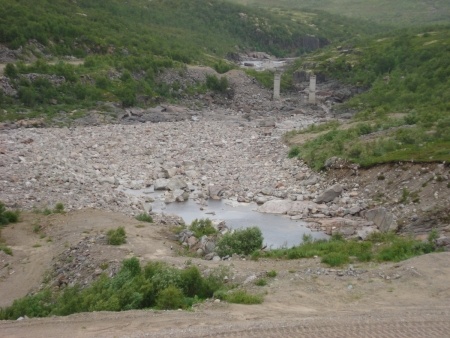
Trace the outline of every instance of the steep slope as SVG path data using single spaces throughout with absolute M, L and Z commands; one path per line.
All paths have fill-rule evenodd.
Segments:
M 271 8 L 276 7 L 288 9 L 306 9 L 322 10 L 333 14 L 337 14 L 352 18 L 370 20 L 377 23 L 395 26 L 414 26 L 426 24 L 448 23 L 450 19 L 450 3 L 445 0 L 399 0 L 395 1 L 385 0 L 304 0 L 300 1 L 292 0 L 233 0 L 236 2 L 251 5 Z
M 369 90 L 345 103 L 336 109 L 338 118 L 341 113 L 351 111 L 357 113 L 353 125 L 342 127 L 335 123 L 321 128 L 322 134 L 293 151 L 291 155 L 299 155 L 307 160 L 310 164 L 318 169 L 324 167 L 326 159 L 335 155 L 366 166 L 382 163 L 400 161 L 417 161 L 421 162 L 450 161 L 450 141 L 449 137 L 450 123 L 450 98 L 449 94 L 450 82 L 450 26 L 441 26 L 409 32 L 392 33 L 381 38 L 368 40 L 362 43 L 331 49 L 317 53 L 307 60 L 303 59 L 303 70 L 313 71 L 322 78 L 331 77 Z M 318 132 L 316 128 L 309 132 Z

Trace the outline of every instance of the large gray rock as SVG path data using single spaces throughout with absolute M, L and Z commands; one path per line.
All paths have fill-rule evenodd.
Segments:
M 167 188 L 168 180 L 163 178 L 158 178 L 160 179 L 156 179 L 154 183 L 154 190 L 166 190 Z
M 264 213 L 277 214 L 286 214 L 292 207 L 293 202 L 289 200 L 270 200 L 272 201 L 268 201 L 259 207 L 258 207 L 257 211 Z
M 178 189 L 182 190 L 187 188 L 187 183 L 183 180 L 181 178 L 175 177 L 169 179 L 167 185 L 167 189 L 173 191 L 177 190 Z
M 362 216 L 369 221 L 372 221 L 378 228 L 382 232 L 397 231 L 398 225 L 394 218 L 393 214 L 389 212 L 383 207 L 379 207 L 361 212 Z
M 216 246 L 214 242 L 213 241 L 210 241 L 206 242 L 206 243 L 204 247 L 204 252 L 207 254 L 214 252 Z
M 215 185 L 212 185 L 208 186 L 209 197 L 215 200 L 220 200 L 224 191 L 224 188 L 221 186 Z
M 320 205 L 311 201 L 295 201 L 291 203 L 291 207 L 288 213 L 291 216 L 298 215 L 302 214 L 306 216 L 311 213 L 322 212 L 323 214 L 325 210 L 325 208 L 328 214 L 328 209 L 326 206 Z
M 342 194 L 343 188 L 341 185 L 337 184 L 333 186 L 324 191 L 316 200 L 317 203 L 327 203 L 332 201 L 337 197 L 338 197 Z

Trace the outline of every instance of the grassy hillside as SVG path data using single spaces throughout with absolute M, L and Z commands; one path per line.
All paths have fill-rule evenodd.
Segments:
M 146 52 L 155 55 L 167 55 L 183 61 L 198 59 L 200 54 L 207 53 L 222 56 L 228 52 L 246 48 L 262 50 L 278 55 L 295 54 L 302 45 L 302 36 L 318 33 L 318 37 L 328 38 L 318 30 L 307 25 L 274 15 L 268 11 L 252 8 L 247 8 L 221 0 L 192 0 L 188 1 L 174 0 L 156 0 L 152 1 L 132 0 L 125 2 L 117 0 L 80 0 L 76 1 L 54 0 L 5 0 L 0 3 L 0 42 L 14 48 L 22 47 L 29 39 L 35 39 L 46 46 L 48 50 L 57 55 L 71 55 L 82 57 L 92 53 L 105 54 L 118 49 L 126 49 L 130 52 Z
M 264 51 L 278 56 L 297 55 L 310 51 L 334 41 L 345 40 L 352 36 L 364 35 L 379 28 L 357 22 L 349 22 L 327 15 L 274 12 L 255 8 L 250 8 L 220 0 L 152 0 L 130 0 L 126 2 L 117 0 L 79 0 L 75 1 L 57 0 L 5 0 L 0 3 L 0 43 L 12 49 L 19 48 L 40 58 L 36 63 L 29 65 L 22 63 L 8 66 L 5 72 L 18 95 L 7 95 L 0 91 L 0 106 L 3 110 L 0 121 L 35 116 L 51 116 L 62 111 L 77 111 L 75 116 L 85 109 L 102 107 L 101 102 L 119 102 L 125 107 L 137 105 L 150 105 L 165 100 L 177 99 L 178 88 L 154 82 L 157 74 L 165 68 L 182 68 L 185 63 L 197 63 L 210 65 L 223 72 L 229 67 L 220 60 L 229 53 L 250 50 Z M 48 56 L 59 58 L 67 56 L 84 59 L 82 66 L 75 66 L 66 63 L 48 64 Z M 188 89 L 192 93 L 206 91 L 205 83 Z M 62 80 L 55 79 L 51 76 L 59 76 Z
M 270 8 L 276 7 L 301 10 L 308 9 L 322 10 L 334 14 L 338 14 L 352 18 L 370 20 L 380 24 L 396 26 L 414 26 L 426 24 L 446 23 L 450 22 L 450 2 L 446 0 L 398 0 L 394 1 L 390 0 L 304 0 L 300 1 L 294 0 L 233 0 L 234 2 L 255 6 L 260 6 Z
M 331 48 L 317 53 L 303 62 L 316 65 L 313 72 L 322 73 L 348 83 L 369 88 L 364 94 L 355 97 L 340 107 L 342 111 L 352 110 L 357 112 L 352 128 L 342 128 L 336 123 L 322 127 L 316 138 L 299 147 L 294 147 L 291 151 L 291 156 L 301 156 L 317 169 L 323 168 L 326 158 L 337 156 L 368 166 L 378 163 L 397 161 L 450 161 L 450 26 L 443 26 L 421 31 L 396 33 L 377 39 L 373 39 L 342 49 Z M 309 132 L 318 132 L 313 127 Z

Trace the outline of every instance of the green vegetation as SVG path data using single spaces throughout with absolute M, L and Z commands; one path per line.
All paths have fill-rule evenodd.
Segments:
M 201 238 L 203 236 L 207 236 L 217 234 L 218 231 L 215 229 L 210 219 L 195 219 L 190 225 L 188 229 L 193 232 L 195 237 L 197 238 Z
M 25 1 L 4 0 L 0 5 L 0 43 L 14 49 L 22 47 L 24 54 L 38 56 L 38 61 L 30 65 L 21 62 L 6 65 L 5 73 L 18 94 L 13 96 L 0 94 L 0 121 L 13 120 L 29 117 L 42 117 L 55 120 L 64 116 L 73 119 L 83 116 L 90 109 L 100 110 L 104 115 L 114 114 L 114 109 L 104 102 L 119 103 L 122 107 L 155 105 L 163 101 L 176 101 L 185 94 L 192 95 L 208 89 L 220 92 L 226 92 L 228 85 L 226 78 L 209 78 L 206 84 L 201 84 L 180 90 L 180 85 L 176 83 L 169 85 L 158 81 L 158 75 L 168 68 L 182 69 L 187 64 L 199 63 L 214 67 L 221 75 L 234 67 L 223 59 L 229 53 L 251 50 L 263 51 L 279 56 L 298 55 L 328 44 L 330 40 L 340 41 L 354 35 L 349 32 L 357 32 L 362 35 L 381 30 L 374 25 L 351 22 L 347 19 L 335 18 L 325 13 L 291 14 L 246 7 L 220 0 L 203 1 L 159 0 L 149 2 L 144 0 L 118 1 L 85 0 L 68 2 L 61 0 L 37 0 L 32 4 Z M 272 82 L 270 73 L 254 73 L 258 80 L 270 87 Z M 67 62 L 57 61 L 69 57 L 82 58 L 84 62 Z M 282 88 L 290 87 L 290 77 L 282 76 Z M 53 55 L 57 60 L 48 60 L 47 55 Z
M 358 111 L 355 117 L 355 124 L 347 129 L 343 129 L 337 124 L 329 124 L 321 128 L 323 133 L 291 151 L 291 155 L 296 155 L 304 159 L 315 169 L 322 169 L 327 158 L 337 156 L 365 166 L 396 161 L 410 161 L 425 162 L 450 160 L 450 140 L 448 131 L 450 127 L 450 98 L 448 88 L 450 88 L 450 26 L 443 26 L 414 32 L 395 33 L 381 39 L 369 40 L 354 46 L 351 53 L 344 53 L 331 49 L 317 54 L 311 58 L 317 61 L 316 72 L 320 72 L 357 86 L 369 87 L 368 91 L 355 97 L 341 106 L 341 110 L 349 110 Z M 292 131 L 287 138 L 296 135 Z
M 256 250 L 261 249 L 263 241 L 263 237 L 261 231 L 258 227 L 250 227 L 243 229 L 238 229 L 231 233 L 227 233 L 222 237 L 221 237 L 217 243 L 217 253 L 222 257 L 227 255 L 240 254 L 248 255 L 252 254 Z
M 340 235 L 335 235 L 329 240 L 319 240 L 315 241 L 311 239 L 307 240 L 302 244 L 288 249 L 277 249 L 269 251 L 263 253 L 264 257 L 292 259 L 309 258 L 316 256 L 321 257 L 321 262 L 331 266 L 341 266 L 348 263 L 353 260 L 361 262 L 374 261 L 392 261 L 396 262 L 427 253 L 434 252 L 436 248 L 433 241 L 434 237 L 430 237 L 428 242 L 423 242 L 407 237 L 403 237 L 390 233 L 373 233 L 366 241 L 346 240 Z
M 255 285 L 260 286 L 266 286 L 267 284 L 267 280 L 264 278 L 260 278 L 256 280 Z
M 243 304 L 248 305 L 257 304 L 261 304 L 263 301 L 263 296 L 261 295 L 256 295 L 247 293 L 245 290 L 236 290 L 225 293 L 216 293 L 215 296 L 220 299 L 224 300 L 231 303 Z
M 286 11 L 299 10 L 322 10 L 333 14 L 337 14 L 356 19 L 365 19 L 369 21 L 396 26 L 414 26 L 435 23 L 447 23 L 450 18 L 450 4 L 445 0 L 436 0 L 431 2 L 423 0 L 399 0 L 395 1 L 383 0 L 304 0 L 300 1 L 292 0 L 232 0 L 235 2 L 270 8 L 279 7 L 278 11 L 282 10 Z
M 17 223 L 19 219 L 20 214 L 18 210 L 13 211 L 9 210 L 8 209 L 7 211 L 5 206 L 1 201 L 0 203 L 0 227 L 7 225 L 10 223 Z
M 9 210 L 8 209 L 7 211 L 5 206 L 1 201 L 0 203 L 0 251 L 2 251 L 9 255 L 12 255 L 12 251 L 4 242 L 4 240 L 1 235 L 1 229 L 5 226 L 11 223 L 18 223 L 20 214 L 18 210 L 13 211 Z
M 200 301 L 212 296 L 217 291 L 223 288 L 223 277 L 221 271 L 213 271 L 208 277 L 202 277 L 197 267 L 190 267 L 184 270 L 180 270 L 159 262 L 150 262 L 142 268 L 137 258 L 132 258 L 123 261 L 121 270 L 116 276 L 109 278 L 104 274 L 89 287 L 83 289 L 79 286 L 69 287 L 60 292 L 52 292 L 51 288 L 17 300 L 11 306 L 0 309 L 0 319 L 16 319 L 21 316 L 36 317 L 43 317 L 55 315 L 67 315 L 80 312 L 103 311 L 118 311 L 148 308 L 169 309 L 188 308 Z M 255 299 L 244 293 L 235 292 L 225 298 L 247 303 L 256 303 Z M 260 303 L 263 297 L 258 297 Z
M 112 229 L 107 232 L 107 240 L 108 244 L 113 245 L 120 245 L 126 243 L 126 233 L 124 227 L 118 227 L 116 230 Z
M 267 277 L 269 277 L 273 278 L 277 276 L 277 272 L 274 270 L 270 270 L 272 271 L 267 272 Z
M 142 222 L 153 223 L 153 219 L 149 214 L 145 213 L 142 213 L 138 215 L 134 218 L 137 220 Z
M 48 215 L 60 213 L 60 214 L 65 213 L 65 208 L 63 204 L 64 203 L 57 203 L 53 209 L 47 208 L 43 209 L 39 209 L 35 207 L 33 208 L 33 212 L 39 214 Z
M 207 75 L 206 80 L 206 85 L 208 89 L 219 92 L 226 92 L 229 87 L 228 79 L 225 77 L 221 77 L 220 80 L 217 76 L 213 75 Z

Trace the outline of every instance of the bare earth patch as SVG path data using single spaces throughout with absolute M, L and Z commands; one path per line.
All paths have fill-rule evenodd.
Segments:
M 229 268 L 237 282 L 241 283 L 251 276 L 264 276 L 268 271 L 275 270 L 278 276 L 268 279 L 268 285 L 260 287 L 251 282 L 245 285 L 249 291 L 266 294 L 264 304 L 248 306 L 209 301 L 189 311 L 162 311 L 144 310 L 140 311 L 85 313 L 63 317 L 0 322 L 1 337 L 47 337 L 66 336 L 69 331 L 71 337 L 168 337 L 214 336 L 229 337 L 257 336 L 261 337 L 286 336 L 359 337 L 364 336 L 383 337 L 389 334 L 398 337 L 424 336 L 445 337 L 450 327 L 450 287 L 448 281 L 450 274 L 449 253 L 430 254 L 399 263 L 378 264 L 374 263 L 356 264 L 339 268 L 328 268 L 317 259 L 284 261 L 268 260 L 251 261 L 238 259 L 219 263 L 176 255 L 178 244 L 170 240 L 170 225 L 160 222 L 144 223 L 117 213 L 88 209 L 61 214 L 46 216 L 30 213 L 22 216 L 23 222 L 4 228 L 2 235 L 13 250 L 13 256 L 0 255 L 0 305 L 5 306 L 39 287 L 57 257 L 70 248 L 87 239 L 100 237 L 110 229 L 125 226 L 128 243 L 117 247 L 107 245 L 99 241 L 90 241 L 88 258 L 93 266 L 99 266 L 104 262 L 119 262 L 126 257 L 137 256 L 141 261 L 158 260 L 165 261 L 181 268 L 189 264 L 195 264 L 202 270 L 223 265 Z M 87 272 L 82 272 L 80 279 L 89 278 Z

